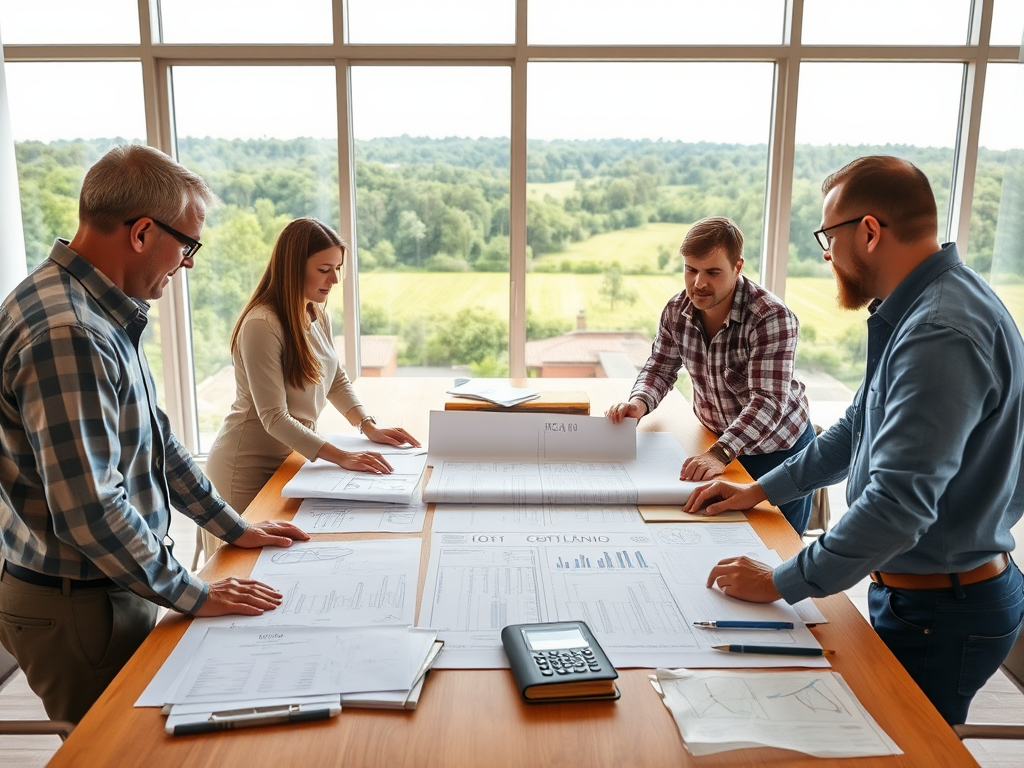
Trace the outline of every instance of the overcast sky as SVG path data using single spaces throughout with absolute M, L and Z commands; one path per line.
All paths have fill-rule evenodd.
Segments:
M 528 135 L 536 139 L 639 138 L 757 144 L 768 142 L 773 72 L 770 63 L 537 63 L 528 66 Z M 813 144 L 906 144 L 951 147 L 955 142 L 962 64 L 805 63 L 800 71 L 797 142 Z M 178 135 L 247 138 L 333 137 L 337 134 L 334 70 L 318 67 L 180 67 L 173 69 Z M 358 67 L 353 70 L 353 125 L 356 138 L 399 136 L 509 136 L 511 75 L 507 67 Z M 7 63 L 6 76 L 15 140 L 112 137 L 141 138 L 145 131 L 139 63 Z M 542 0 L 531 14 L 531 42 L 606 43 L 613 33 L 624 43 L 697 42 L 672 29 L 702 30 L 704 43 L 724 34 L 712 15 L 726 13 L 737 21 L 725 30 L 741 42 L 779 42 L 772 14 L 779 15 L 783 0 L 722 0 L 716 3 L 685 3 L 678 0 L 630 0 L 630 18 L 612 12 L 619 0 Z M 864 39 L 889 44 L 893 34 L 912 35 L 910 42 L 956 43 L 966 27 L 960 22 L 970 0 L 805 0 L 804 42 L 841 43 Z M 171 41 L 205 42 L 195 30 L 221 42 L 272 34 L 306 42 L 320 42 L 329 26 L 297 23 L 303 12 L 330 16 L 329 0 L 289 0 L 290 15 L 272 12 L 282 4 L 269 0 L 164 0 L 164 35 Z M 103 42 L 138 42 L 138 28 L 133 26 L 135 0 L 32 0 L 0 0 L 0 39 L 36 43 L 33 34 L 60 43 L 69 35 L 103 35 Z M 1019 65 L 990 65 L 981 141 L 991 148 L 1024 147 L 1024 93 Z M 438 8 L 438 0 L 351 0 L 350 27 L 369 43 L 385 33 L 395 40 L 430 33 L 425 8 Z M 466 35 L 487 42 L 505 42 L 512 0 L 442 0 L 440 4 L 463 22 L 443 25 L 444 42 L 465 42 Z M 1024 0 L 997 0 L 998 29 L 1024 28 Z M 649 23 L 652 18 L 673 18 L 678 25 Z M 883 7 L 890 24 L 875 23 Z

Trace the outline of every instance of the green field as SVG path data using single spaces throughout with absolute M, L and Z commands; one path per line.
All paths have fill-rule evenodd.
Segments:
M 620 301 L 612 311 L 607 299 L 601 296 L 602 275 L 530 273 L 526 276 L 527 309 L 541 319 L 561 318 L 574 327 L 578 311 L 584 309 L 590 329 L 653 329 L 666 302 L 682 289 L 682 277 L 678 275 L 628 275 L 623 278 L 625 286 L 636 291 L 637 301 L 631 305 Z M 364 274 L 360 280 L 360 298 L 363 305 L 382 308 L 392 321 L 402 322 L 417 316 L 451 315 L 465 308 L 482 308 L 507 319 L 509 300 L 508 276 L 498 273 L 376 273 Z M 834 281 L 830 278 L 791 278 L 788 282 L 787 300 L 805 326 L 814 326 L 819 342 L 840 340 L 848 328 L 863 325 L 864 314 L 840 310 L 836 303 Z M 1014 286 L 1023 294 L 1024 288 Z
M 678 266 L 681 258 L 678 254 L 678 249 L 690 225 L 670 223 L 649 223 L 643 226 L 600 234 L 583 241 L 570 243 L 563 251 L 538 257 L 534 261 L 535 266 L 550 264 L 558 266 L 567 261 L 574 264 L 589 261 L 608 266 L 617 261 L 625 271 L 645 270 L 658 271 L 657 258 L 660 251 L 665 248 L 673 255 L 669 264 L 673 267 Z

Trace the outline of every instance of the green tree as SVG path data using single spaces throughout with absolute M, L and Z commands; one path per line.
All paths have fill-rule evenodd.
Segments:
M 614 312 L 616 302 L 624 301 L 631 305 L 635 303 L 638 297 L 637 292 L 625 284 L 619 262 L 612 262 L 611 267 L 603 273 L 602 284 L 600 290 L 601 295 L 609 300 L 610 310 Z

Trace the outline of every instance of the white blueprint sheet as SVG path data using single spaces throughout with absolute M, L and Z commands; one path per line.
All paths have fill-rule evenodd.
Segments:
M 189 704 L 255 701 L 267 698 L 316 695 L 410 688 L 412 681 L 409 634 L 407 627 L 393 626 L 361 627 L 260 627 L 210 628 L 205 634 L 181 683 L 169 697 L 171 703 Z
M 901 750 L 873 719 L 838 673 L 823 671 L 775 672 L 737 672 L 712 670 L 658 669 L 657 680 L 666 706 L 672 713 L 688 751 L 698 756 L 727 750 L 766 746 L 797 751 L 823 758 L 894 755 L 902 754 Z
M 602 532 L 645 532 L 647 528 L 634 505 L 578 505 L 574 504 L 524 505 L 496 504 L 479 505 L 465 504 L 460 505 L 438 504 L 434 508 L 432 532 L 506 532 L 571 531 L 588 530 Z
M 482 457 L 497 457 L 527 461 L 629 461 L 636 458 L 636 419 L 628 418 L 618 425 L 604 417 L 541 413 L 502 413 L 478 411 L 432 411 L 430 415 L 429 450 L 429 463 L 435 466 L 442 460 Z
M 426 455 L 389 455 L 385 458 L 394 469 L 393 473 L 380 475 L 371 473 L 346 470 L 331 462 L 319 460 L 304 463 L 282 489 L 282 497 L 287 498 L 326 498 L 402 504 L 409 504 L 417 497 L 416 493 L 426 464 Z
M 531 533 L 439 533 L 434 536 L 419 616 L 419 625 L 436 628 L 446 644 L 437 668 L 496 668 L 508 666 L 500 641 L 500 629 L 509 624 L 574 620 L 586 621 L 614 665 L 622 667 L 673 667 L 830 666 L 823 657 L 773 657 L 723 653 L 710 646 L 734 643 L 764 643 L 821 647 L 790 606 L 782 601 L 767 605 L 741 602 L 705 586 L 707 574 L 720 559 L 746 554 L 763 560 L 769 553 L 747 523 L 706 526 L 682 525 L 648 533 L 545 532 Z M 779 631 L 705 630 L 691 626 L 696 621 L 724 619 L 793 621 L 796 629 Z M 727 543 L 716 543 L 711 537 L 727 537 Z
M 334 542 L 297 542 L 287 548 L 263 548 L 250 576 L 272 586 L 284 595 L 283 605 L 260 616 L 229 616 L 194 619 L 173 651 L 137 702 L 135 706 L 163 706 L 167 692 L 193 656 L 208 628 L 244 626 L 325 626 L 346 627 L 370 625 L 412 625 L 415 618 L 415 599 L 419 571 L 421 538 Z
M 307 533 L 332 533 L 387 532 L 401 533 L 422 531 L 426 512 L 426 504 L 417 500 L 410 504 L 380 504 L 351 502 L 335 499 L 303 499 L 292 522 Z
M 678 480 L 684 453 L 674 435 L 664 432 L 636 433 L 636 459 L 623 461 L 507 459 L 468 458 L 436 460 L 424 494 L 424 501 L 441 503 L 528 504 L 554 503 L 585 504 L 683 504 L 697 484 Z M 495 415 L 508 418 L 506 414 L 469 414 L 467 415 Z

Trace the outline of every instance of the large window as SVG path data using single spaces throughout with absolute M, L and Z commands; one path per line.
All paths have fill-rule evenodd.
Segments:
M 1012 0 L 632 0 L 174 0 L 0 1 L 0 17 L 22 193 L 29 267 L 44 257 L 54 236 L 74 234 L 78 183 L 89 164 L 113 143 L 143 140 L 175 156 L 207 178 L 224 203 L 210 213 L 197 266 L 160 301 L 146 345 L 155 372 L 165 378 L 168 413 L 191 449 L 206 449 L 232 399 L 229 334 L 283 224 L 298 215 L 317 215 L 354 239 L 354 257 L 330 304 L 339 349 L 353 375 L 630 375 L 647 354 L 660 309 L 682 286 L 678 248 L 687 227 L 700 216 L 722 214 L 737 220 L 747 237 L 744 271 L 791 304 L 803 325 L 798 367 L 813 400 L 843 405 L 863 374 L 863 315 L 837 309 L 833 277 L 810 233 L 820 224 L 821 180 L 857 155 L 882 152 L 908 157 L 928 174 L 937 195 L 943 236 L 958 240 L 967 261 L 991 282 L 1016 318 L 1024 317 L 1020 254 L 1024 219 L 1019 73 L 1024 1 Z M 582 349 L 574 342 L 604 334 L 617 340 L 614 349 Z
M 837 410 L 844 409 L 863 376 L 866 350 L 866 310 L 854 312 L 838 308 L 834 279 L 811 232 L 820 227 L 822 206 L 821 184 L 826 177 L 855 158 L 870 154 L 897 155 L 914 163 L 929 177 L 937 200 L 940 233 L 946 233 L 963 66 L 954 64 L 883 63 L 809 63 L 801 68 L 796 134 L 786 300 L 802 322 L 797 364 L 813 399 L 835 401 Z M 870 108 L 866 109 L 857 92 L 870 83 Z
M 364 375 L 508 375 L 509 265 L 509 71 L 507 67 L 355 67 L 352 73 L 353 134 L 355 139 L 357 222 L 362 370 Z
M 528 276 L 526 286 L 526 364 L 530 375 L 586 377 L 629 376 L 647 359 L 663 305 L 683 288 L 679 247 L 691 223 L 703 217 L 717 215 L 734 218 L 746 236 L 745 273 L 758 279 L 774 67 L 767 63 L 560 63 L 532 63 L 529 69 L 527 203 Z
M 969 247 L 966 256 L 968 263 L 990 282 L 1020 327 L 1024 326 L 1024 182 L 1024 137 L 1020 129 L 1024 115 L 1024 85 L 1020 65 L 999 64 L 988 67 L 986 82 L 984 108 L 980 130 L 978 161 L 971 218 Z
M 230 339 L 233 327 L 266 266 L 277 237 L 288 221 L 301 216 L 315 216 L 335 228 L 339 227 L 336 91 L 333 67 L 178 67 L 172 70 L 178 156 L 181 162 L 205 178 L 222 202 L 209 212 L 203 234 L 204 245 L 188 275 L 196 404 L 198 413 L 200 451 L 207 451 L 234 398 L 234 374 L 231 366 Z M 339 334 L 343 324 L 340 290 L 333 293 L 328 306 Z

